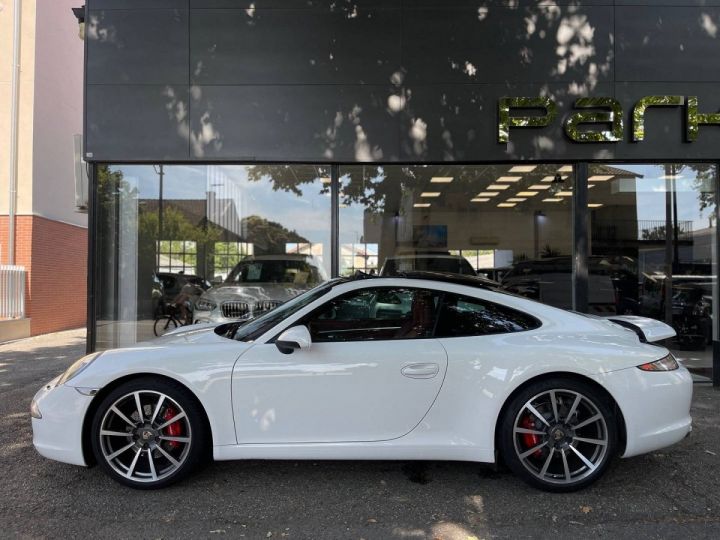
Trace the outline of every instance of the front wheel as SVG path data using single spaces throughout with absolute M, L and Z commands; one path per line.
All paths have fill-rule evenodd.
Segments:
M 184 478 L 202 462 L 209 439 L 208 432 L 201 407 L 193 395 L 180 385 L 171 381 L 143 377 L 121 385 L 105 397 L 95 413 L 91 427 L 92 447 L 96 459 L 108 475 L 122 484 L 139 489 L 151 489 L 163 487 Z
M 153 329 L 156 337 L 160 337 L 170 331 L 175 329 L 179 326 L 179 322 L 173 317 L 169 315 L 165 315 L 155 320 Z
M 541 381 L 530 385 L 517 394 L 509 404 L 500 420 L 501 424 L 499 445 L 505 462 L 512 471 L 526 482 L 545 491 L 566 492 L 581 489 L 596 481 L 605 471 L 616 453 L 617 445 L 617 426 L 612 404 L 608 403 L 608 398 L 591 385 L 569 378 L 559 378 Z

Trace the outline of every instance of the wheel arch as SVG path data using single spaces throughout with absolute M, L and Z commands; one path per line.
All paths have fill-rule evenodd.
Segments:
M 175 378 L 162 374 L 150 372 L 130 374 L 116 379 L 101 388 L 93 398 L 85 414 L 82 427 L 82 451 L 85 462 L 89 466 L 95 465 L 96 463 L 91 444 L 91 427 L 93 418 L 100 404 L 106 396 L 119 386 L 136 379 L 147 377 L 151 377 L 160 380 L 165 380 L 181 386 L 191 394 L 199 406 L 207 429 L 211 436 L 207 450 L 207 454 L 211 456 L 214 437 L 211 424 L 205 407 L 194 391 L 181 381 Z
M 604 387 L 596 381 L 589 377 L 573 372 L 559 371 L 542 374 L 535 376 L 523 382 L 514 389 L 505 399 L 495 420 L 495 425 L 493 435 L 493 441 L 496 457 L 496 461 L 502 460 L 499 450 L 498 440 L 501 422 L 507 408 L 517 394 L 530 385 L 543 380 L 551 379 L 560 377 L 574 379 L 589 385 L 596 389 L 607 398 L 612 405 L 618 420 L 618 455 L 622 455 L 625 450 L 627 438 L 627 432 L 626 423 L 621 408 L 610 392 Z

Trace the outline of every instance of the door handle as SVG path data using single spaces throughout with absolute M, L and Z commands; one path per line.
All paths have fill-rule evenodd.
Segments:
M 404 366 L 401 370 L 402 375 L 411 378 L 419 379 L 434 378 L 439 372 L 439 365 L 434 363 L 418 363 L 416 364 L 411 364 Z

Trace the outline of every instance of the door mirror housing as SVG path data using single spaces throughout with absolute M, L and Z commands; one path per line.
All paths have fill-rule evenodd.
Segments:
M 287 329 L 280 334 L 276 340 L 275 343 L 279 351 L 285 354 L 290 354 L 295 350 L 309 349 L 312 342 L 310 333 L 307 327 L 303 325 L 299 325 Z

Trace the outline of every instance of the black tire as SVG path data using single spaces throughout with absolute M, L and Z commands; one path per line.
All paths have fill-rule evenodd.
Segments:
M 587 487 L 603 475 L 617 454 L 617 421 L 613 404 L 605 394 L 592 385 L 572 378 L 558 377 L 532 383 L 517 393 L 505 407 L 501 416 L 498 443 L 503 461 L 517 476 L 530 485 L 551 492 L 571 492 Z M 525 406 L 529 403 L 543 417 L 542 421 Z M 603 417 L 583 426 L 586 421 L 594 418 L 599 414 Z M 582 396 L 573 412 L 572 407 L 578 395 Z M 586 464 L 578 454 L 582 454 L 593 468 Z M 553 409 L 553 396 L 556 404 Z M 526 430 L 519 433 L 516 429 Z M 557 421 L 554 413 L 557 409 Z
M 122 384 L 105 396 L 94 414 L 90 429 L 91 445 L 96 461 L 110 477 L 122 484 L 137 489 L 155 489 L 162 488 L 184 479 L 206 461 L 211 449 L 211 435 L 202 406 L 191 392 L 181 385 L 171 380 L 151 377 L 141 377 Z M 165 440 L 174 433 L 168 433 L 171 427 L 156 430 L 150 422 L 154 418 L 157 427 L 182 416 L 181 412 L 185 413 L 185 417 L 170 424 L 177 426 L 178 438 L 190 439 L 185 443 Z M 139 415 L 137 407 L 131 412 L 136 392 L 140 397 L 145 422 L 136 422 Z M 112 410 L 114 404 L 127 418 L 137 424 L 134 428 Z M 128 470 L 133 476 L 121 473 L 123 466 L 128 464 L 134 456 L 134 452 L 139 456 Z M 143 435 L 149 430 L 156 434 L 147 443 L 143 442 Z M 131 444 L 135 444 L 113 459 L 108 459 L 118 450 Z M 166 458 L 168 454 L 178 462 L 177 466 Z M 101 435 L 101 427 L 105 435 L 110 429 L 114 436 Z M 126 438 L 119 434 L 122 430 L 127 431 Z M 178 410 L 172 415 L 171 407 Z M 163 417 L 168 412 L 171 416 Z
M 162 317 L 155 320 L 153 328 L 154 334 L 156 337 L 160 337 L 169 331 L 174 329 L 178 327 L 179 325 L 178 321 L 172 316 L 167 315 Z

